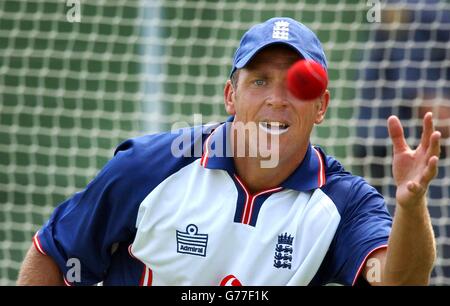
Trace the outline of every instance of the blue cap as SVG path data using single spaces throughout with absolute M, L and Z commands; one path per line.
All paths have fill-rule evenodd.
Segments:
M 284 44 L 291 47 L 299 53 L 303 58 L 313 60 L 321 64 L 327 71 L 327 62 L 326 57 L 320 42 L 314 32 L 301 23 L 291 18 L 283 17 L 279 17 L 269 19 L 263 23 L 255 25 L 246 32 L 241 39 L 240 44 L 234 55 L 233 66 L 230 76 L 237 69 L 245 67 L 256 54 L 264 48 L 270 45 L 277 44 Z

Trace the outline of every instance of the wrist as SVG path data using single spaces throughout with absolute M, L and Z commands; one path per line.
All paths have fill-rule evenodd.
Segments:
M 427 210 L 427 201 L 425 196 L 424 196 L 417 199 L 411 200 L 407 202 L 403 202 L 397 201 L 396 208 L 397 211 L 400 211 L 409 214 L 414 214 L 412 215 L 419 214 L 423 214 L 423 210 Z
M 419 209 L 427 206 L 426 190 L 419 188 L 412 183 L 410 187 L 409 184 L 406 189 L 402 188 L 397 189 L 396 198 L 396 202 L 397 206 L 406 209 Z

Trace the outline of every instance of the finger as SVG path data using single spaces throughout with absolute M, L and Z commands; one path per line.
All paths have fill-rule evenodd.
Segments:
M 436 156 L 432 156 L 429 160 L 422 177 L 419 183 L 423 186 L 428 186 L 428 185 L 433 178 L 437 175 L 438 171 L 438 157 Z
M 421 139 L 421 143 L 424 149 L 427 150 L 430 143 L 430 139 L 432 132 L 433 134 L 434 129 L 432 117 L 432 113 L 431 112 L 427 112 L 424 117 L 423 120 L 423 129 Z
M 438 131 L 434 131 L 429 138 L 430 145 L 428 147 L 426 156 L 429 158 L 433 156 L 439 157 L 440 155 L 440 145 L 441 133 Z
M 395 116 L 390 116 L 388 119 L 388 129 L 390 137 L 393 143 L 394 154 L 396 153 L 405 151 L 409 149 L 409 146 L 408 146 L 404 137 L 403 128 L 399 119 Z

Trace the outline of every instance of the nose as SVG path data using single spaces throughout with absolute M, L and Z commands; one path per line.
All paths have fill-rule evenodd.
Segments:
M 267 104 L 273 107 L 284 107 L 288 104 L 287 98 L 288 92 L 287 94 L 287 89 L 285 85 L 285 82 L 280 82 L 273 86 L 273 87 L 269 95 L 266 100 Z

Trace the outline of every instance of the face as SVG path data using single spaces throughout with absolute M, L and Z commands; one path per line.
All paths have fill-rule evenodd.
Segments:
M 226 111 L 235 117 L 234 121 L 244 123 L 253 122 L 257 124 L 260 132 L 279 137 L 280 160 L 284 158 L 290 160 L 295 156 L 305 152 L 308 146 L 311 132 L 314 125 L 322 122 L 329 102 L 329 95 L 328 91 L 314 101 L 302 101 L 290 94 L 286 87 L 286 76 L 288 68 L 295 62 L 300 59 L 298 53 L 286 46 L 271 46 L 258 53 L 247 66 L 239 71 L 238 79 L 235 87 L 228 80 L 224 91 Z

